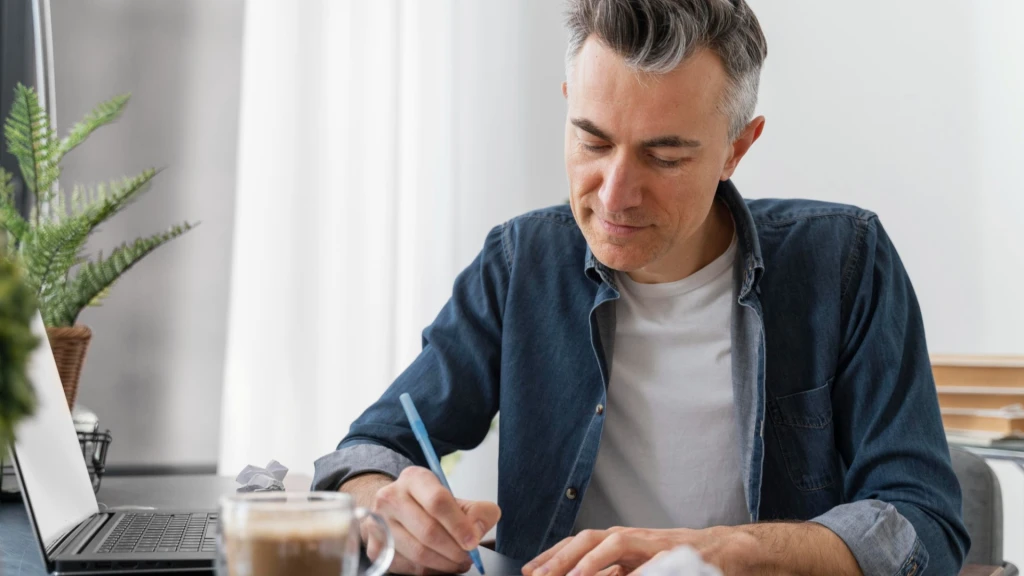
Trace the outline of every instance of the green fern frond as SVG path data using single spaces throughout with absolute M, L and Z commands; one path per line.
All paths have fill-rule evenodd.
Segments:
M 55 307 L 49 325 L 73 325 L 79 312 L 91 303 L 101 300 L 104 291 L 109 290 L 113 283 L 140 260 L 159 247 L 191 230 L 196 225 L 184 223 L 165 232 L 146 238 L 139 239 L 130 244 L 124 244 L 113 250 L 107 258 L 103 258 L 101 254 L 97 260 L 82 264 L 75 276 L 69 283 L 61 299 L 67 304 L 63 307 Z
M 18 83 L 15 90 L 15 97 L 10 114 L 5 124 L 4 131 L 9 153 L 17 159 L 26 186 L 31 193 L 36 196 L 36 207 L 47 200 L 52 185 L 59 177 L 60 143 L 51 125 L 47 113 L 39 103 L 35 90 Z
M 77 206 L 73 194 L 71 212 L 75 215 L 80 215 L 86 219 L 91 231 L 104 222 L 119 212 L 147 190 L 150 182 L 159 172 L 154 169 L 148 169 L 137 176 L 123 179 L 119 182 L 114 182 L 109 185 L 101 185 L 92 190 L 79 190 Z
M 15 190 L 13 182 L 13 175 L 9 173 L 0 166 L 0 200 L 13 203 Z
M 130 94 L 122 94 L 100 104 L 95 108 L 80 121 L 73 126 L 69 133 L 59 144 L 59 159 L 83 142 L 92 132 L 99 128 L 115 121 L 120 117 L 130 98 Z
M 67 286 L 61 286 L 56 288 L 51 300 L 45 304 L 40 303 L 40 310 L 45 326 L 70 326 L 73 324 L 65 323 L 60 323 L 60 319 L 74 316 L 78 311 L 71 305 L 66 297 L 67 290 Z
M 28 232 L 28 224 L 18 211 L 14 201 L 14 188 L 11 174 L 0 168 L 0 229 L 6 232 L 12 238 L 4 238 L 8 245 L 13 245 L 14 241 L 19 241 Z
M 153 250 L 190 230 L 193 226 L 187 223 L 160 234 L 117 247 L 106 259 L 101 253 L 95 260 L 84 253 L 89 236 L 102 224 L 121 211 L 147 189 L 158 171 L 150 168 L 137 176 L 92 187 L 75 186 L 69 195 L 59 190 L 55 184 L 61 173 L 60 162 L 66 154 L 85 141 L 95 130 L 118 119 L 128 103 L 129 95 L 117 96 L 99 105 L 74 126 L 64 139 L 59 139 L 35 91 L 20 84 L 15 88 L 15 100 L 4 126 L 8 151 L 17 159 L 26 188 L 33 200 L 29 218 L 22 217 L 15 207 L 10 175 L 0 171 L 0 245 L 11 244 L 16 246 L 26 273 L 27 285 L 37 300 L 47 326 L 68 326 L 73 324 L 85 306 L 100 304 L 118 278 Z
M 12 246 L 16 243 L 20 242 L 29 229 L 29 225 L 22 217 L 16 208 L 13 204 L 0 201 L 0 229 L 6 232 L 11 237 L 6 241 Z
M 80 256 L 88 237 L 89 230 L 85 221 L 76 218 L 40 226 L 31 230 L 22 243 L 21 254 L 28 273 L 28 283 L 35 293 L 40 302 L 40 306 L 45 310 L 50 302 L 57 293 L 55 290 L 64 283 L 71 268 L 82 261 Z
M 105 299 L 108 298 L 116 281 L 98 293 L 89 301 L 88 306 L 92 307 L 96 307 L 100 306 Z
M 70 202 L 70 209 L 65 194 L 58 194 L 51 206 L 52 210 L 48 216 L 39 220 L 30 241 L 24 243 L 23 257 L 33 282 L 32 286 L 44 310 L 54 307 L 54 302 L 67 296 L 62 289 L 73 267 L 89 261 L 82 254 L 89 236 L 98 226 L 119 211 L 142 192 L 157 172 L 151 168 L 138 176 L 84 193 L 77 186 Z M 91 198 L 89 202 L 80 201 L 83 195 Z

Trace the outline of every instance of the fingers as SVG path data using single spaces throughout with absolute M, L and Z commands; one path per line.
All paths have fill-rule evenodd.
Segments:
M 451 494 L 428 469 L 413 467 L 405 470 L 399 480 L 408 487 L 408 493 L 430 517 L 438 522 L 463 551 L 471 550 L 477 547 L 484 533 L 470 518 Z
M 396 550 L 402 550 L 401 554 L 397 554 L 388 572 L 398 574 L 445 574 L 466 572 L 472 565 L 468 555 L 464 551 L 462 561 L 453 561 L 445 556 L 423 544 L 403 526 L 397 523 L 392 523 L 391 528 L 395 544 Z
M 666 531 L 618 528 L 604 531 L 583 531 L 573 538 L 565 540 L 523 567 L 526 576 L 585 576 L 624 575 L 645 562 L 660 551 L 671 547 L 672 541 Z
M 530 576 L 564 576 L 571 570 L 592 550 L 600 545 L 606 538 L 613 537 L 621 541 L 621 537 L 616 534 L 609 536 L 607 532 L 603 531 L 584 530 L 574 537 L 544 562 L 537 562 L 537 567 Z M 598 569 L 603 569 L 612 563 L 610 562 Z M 589 573 L 589 575 L 596 573 L 596 569 Z
M 399 505 L 404 511 L 402 517 L 397 520 L 416 540 L 427 548 L 438 553 L 454 563 L 459 564 L 469 561 L 468 554 L 451 536 L 441 523 L 424 510 L 408 493 L 400 493 L 396 496 Z
M 595 547 L 585 553 L 575 564 L 575 568 L 578 572 L 577 576 L 589 576 L 594 575 L 610 566 L 617 565 L 619 561 L 624 559 L 628 556 L 634 556 L 642 554 L 642 543 L 620 532 L 607 536 Z
M 550 559 L 574 539 L 570 537 L 564 539 L 534 559 L 529 562 L 524 566 L 522 571 L 525 576 L 534 576 L 534 572 L 540 567 L 547 563 Z
M 385 518 L 394 535 L 396 558 L 392 571 L 414 574 L 434 572 L 439 573 L 463 572 L 472 564 L 463 544 L 456 541 L 442 522 L 441 517 L 454 516 L 464 524 L 472 527 L 472 536 L 475 540 L 476 528 L 458 503 L 429 470 L 410 468 L 403 472 L 398 480 L 378 490 L 374 499 L 374 510 Z M 486 511 L 483 517 L 488 518 L 494 516 L 494 511 Z M 423 506 L 425 501 L 430 508 Z
M 495 504 L 490 502 L 457 500 L 458 505 L 470 519 L 478 530 L 482 539 L 497 523 L 501 517 L 501 513 L 500 508 Z

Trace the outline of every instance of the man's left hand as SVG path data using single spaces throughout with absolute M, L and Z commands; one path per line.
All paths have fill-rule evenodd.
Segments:
M 757 564 L 754 557 L 761 543 L 757 536 L 741 527 L 715 527 L 701 530 L 681 529 L 648 529 L 615 527 L 608 530 L 584 530 L 574 537 L 565 539 L 524 566 L 523 573 L 527 576 L 623 576 L 639 573 L 639 569 L 659 553 L 687 544 L 700 552 L 705 561 L 718 567 L 726 575 L 751 573 Z

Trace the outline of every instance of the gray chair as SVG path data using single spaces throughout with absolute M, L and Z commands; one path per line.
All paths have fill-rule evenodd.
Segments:
M 961 447 L 951 446 L 950 450 L 954 471 L 960 483 L 963 494 L 963 517 L 972 541 L 966 564 L 1005 565 L 1005 576 L 1015 576 L 1019 571 L 1011 564 L 1004 564 L 1002 544 L 1003 538 L 1002 496 L 998 479 L 983 458 Z

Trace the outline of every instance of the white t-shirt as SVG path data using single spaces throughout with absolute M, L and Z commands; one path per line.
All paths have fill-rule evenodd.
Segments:
M 731 354 L 731 324 L 734 292 L 732 272 L 737 246 L 735 237 L 726 252 L 704 268 L 676 283 L 638 284 L 622 273 L 615 273 L 622 297 L 617 301 L 614 352 L 603 431 L 595 469 L 577 517 L 576 530 L 626 526 L 652 528 L 701 528 L 749 523 L 741 475 L 741 466 L 734 411 Z

